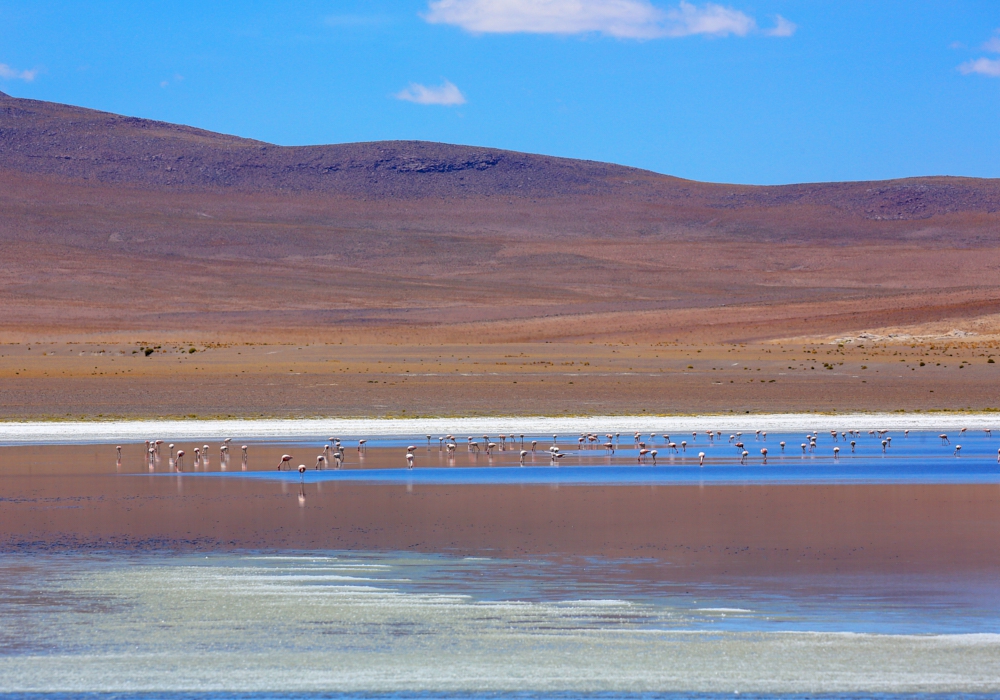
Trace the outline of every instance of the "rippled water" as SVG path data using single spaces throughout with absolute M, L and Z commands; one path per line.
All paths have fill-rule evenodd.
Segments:
M 878 582 L 793 580 L 778 588 L 765 580 L 727 587 L 675 584 L 642 561 L 538 559 L 533 561 L 404 554 L 309 553 L 273 555 L 185 555 L 102 557 L 35 555 L 2 557 L 0 687 L 9 692 L 100 692 L 203 691 L 391 693 L 640 693 L 678 691 L 734 693 L 1000 691 L 1000 615 L 992 582 L 967 582 L 963 590 L 947 590 L 954 582 L 912 578 Z

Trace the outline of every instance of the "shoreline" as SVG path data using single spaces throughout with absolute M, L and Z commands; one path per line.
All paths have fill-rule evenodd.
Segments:
M 306 439 L 331 435 L 374 438 L 385 438 L 449 434 L 470 434 L 474 435 L 508 433 L 573 435 L 581 433 L 691 431 L 717 430 L 751 432 L 755 430 L 909 430 L 1000 429 L 1000 415 L 995 413 L 942 411 L 931 414 L 871 413 L 820 414 L 804 413 L 782 413 L 749 415 L 595 416 L 559 417 L 513 416 L 446 418 L 356 418 L 168 420 L 159 419 L 111 421 L 46 421 L 0 422 L 0 445 L 70 443 L 90 443 L 139 441 L 151 438 L 176 440 L 197 439 L 217 439 L 221 435 L 242 438 Z

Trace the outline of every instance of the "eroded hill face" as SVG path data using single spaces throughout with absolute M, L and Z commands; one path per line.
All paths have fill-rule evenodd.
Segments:
M 877 328 L 963 323 L 1000 311 L 1000 186 L 996 180 L 954 178 L 758 187 L 696 183 L 621 166 L 435 143 L 389 142 L 287 148 L 181 126 L 2 96 L 0 102 L 0 306 L 4 310 L 0 333 L 8 339 L 93 333 L 101 336 L 356 339 L 378 342 L 530 342 L 548 339 L 726 342 L 806 335 L 842 335 Z

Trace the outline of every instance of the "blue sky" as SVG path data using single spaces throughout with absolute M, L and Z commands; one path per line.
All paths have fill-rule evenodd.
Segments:
M 1000 178 L 1000 2 L 740 0 L 716 3 L 651 0 L 433 0 L 257 2 L 0 2 L 0 90 L 11 94 L 186 124 L 287 145 L 394 139 L 426 139 L 616 162 L 699 180 L 766 184 L 808 181 L 875 179 L 938 174 Z

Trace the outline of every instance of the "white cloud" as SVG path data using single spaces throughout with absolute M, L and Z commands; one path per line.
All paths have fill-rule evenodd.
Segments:
M 677 8 L 666 12 L 665 35 L 675 37 L 687 36 L 701 34 L 717 36 L 725 36 L 732 34 L 743 37 L 757 27 L 754 19 L 739 11 L 711 3 L 698 7 L 690 3 L 682 1 Z
M 1000 35 L 996 34 L 992 37 L 982 45 L 982 49 L 991 52 L 996 53 L 1000 53 Z
M 1000 77 L 1000 59 L 977 58 L 961 64 L 958 69 L 963 75 L 975 74 L 979 74 L 991 77 Z
M 798 27 L 796 24 L 786 19 L 780 15 L 776 15 L 776 26 L 763 32 L 768 36 L 777 37 L 789 37 L 794 34 Z
M 427 22 L 454 25 L 475 33 L 519 33 L 564 34 L 599 33 L 619 38 L 644 39 L 698 35 L 721 36 L 735 35 L 744 36 L 758 29 L 756 21 L 741 11 L 709 2 L 699 6 L 683 0 L 676 7 L 663 9 L 646 0 L 431 0 L 424 16 Z M 795 25 L 779 17 L 778 26 L 769 32 L 774 36 L 788 36 L 795 30 Z
M 39 71 L 36 69 L 19 71 L 6 64 L 0 63 L 0 78 L 5 79 L 17 79 L 29 82 L 33 81 L 38 74 Z
M 455 106 L 465 104 L 466 100 L 459 88 L 446 79 L 440 86 L 427 86 L 417 83 L 412 83 L 405 89 L 394 95 L 396 99 L 427 105 Z

